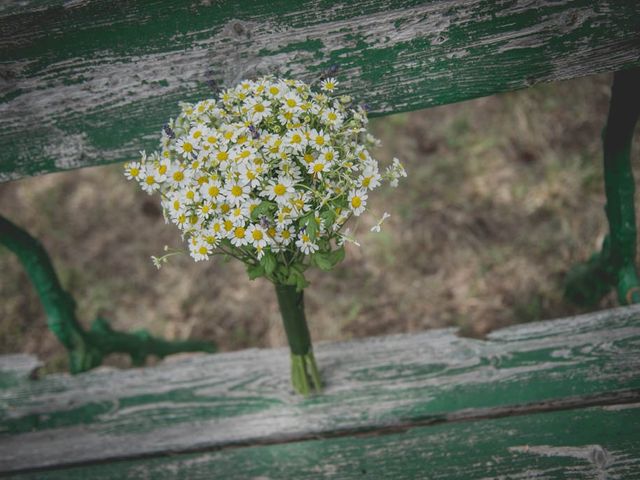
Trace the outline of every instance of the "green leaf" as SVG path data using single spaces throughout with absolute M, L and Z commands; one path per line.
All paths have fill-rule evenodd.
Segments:
M 324 222 L 325 228 L 328 229 L 332 226 L 336 218 L 336 215 L 332 208 L 328 208 L 321 213 L 320 217 Z
M 340 246 L 339 248 L 331 252 L 330 251 L 331 262 L 333 266 L 335 266 L 343 260 L 344 260 L 345 256 L 345 251 L 344 246 Z
M 300 291 L 308 286 L 309 284 L 304 275 L 301 271 L 294 266 L 290 269 L 290 273 L 287 282 L 288 285 L 296 286 L 296 290 Z
M 330 270 L 336 266 L 339 262 L 343 260 L 345 256 L 345 252 L 344 247 L 341 247 L 336 250 L 329 252 L 325 252 L 319 251 L 313 254 L 312 258 L 316 266 L 321 269 L 326 271 Z
M 248 265 L 247 268 L 247 272 L 251 281 L 265 274 L 265 270 L 263 266 L 259 264 L 257 265 Z
M 267 275 L 271 275 L 275 270 L 277 265 L 277 261 L 274 254 L 269 251 L 265 251 L 264 255 L 260 261 L 260 265 L 264 268 L 264 270 Z
M 312 258 L 316 266 L 322 270 L 328 271 L 332 269 L 333 265 L 331 261 L 330 253 L 317 252 L 314 253 Z
M 306 232 L 312 240 L 316 239 L 318 232 L 318 225 L 315 219 L 315 212 L 312 212 L 301 218 L 301 226 L 304 227 Z
M 269 215 L 271 212 L 276 210 L 277 206 L 274 202 L 269 201 L 265 200 L 256 206 L 251 213 L 250 217 L 253 222 L 257 221 L 261 215 Z

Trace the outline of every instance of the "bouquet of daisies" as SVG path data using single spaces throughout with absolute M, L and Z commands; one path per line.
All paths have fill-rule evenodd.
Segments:
M 140 161 L 128 163 L 124 168 L 127 178 L 136 180 L 147 193 L 159 192 L 165 218 L 179 228 L 195 261 L 206 260 L 216 255 L 236 258 L 244 263 L 251 279 L 263 276 L 274 283 L 291 353 L 292 383 L 296 391 L 305 395 L 321 386 L 304 311 L 303 290 L 308 284 L 304 273 L 311 265 L 328 271 L 344 258 L 344 241 L 353 239 L 344 226 L 351 216 L 360 216 L 366 209 L 369 192 L 380 186 L 385 179 L 394 187 L 406 173 L 397 158 L 383 173 L 368 149 L 378 141 L 366 131 L 367 117 L 364 107 L 354 106 L 349 96 L 335 96 L 337 81 L 332 78 L 322 81 L 320 91 L 314 91 L 308 84 L 295 80 L 263 77 L 223 91 L 219 98 L 202 100 L 194 104 L 182 103 L 180 114 L 163 127 L 159 150 L 148 155 L 142 151 Z M 167 260 L 165 256 L 153 259 L 158 265 Z

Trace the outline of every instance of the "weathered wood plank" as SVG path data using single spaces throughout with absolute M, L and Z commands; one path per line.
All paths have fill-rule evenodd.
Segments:
M 410 110 L 526 87 L 536 83 L 569 78 L 640 65 L 640 3 L 623 0 L 493 1 L 486 0 L 398 1 L 361 0 L 349 2 L 323 1 L 217 2 L 205 1 L 105 2 L 87 1 L 14 2 L 0 16 L 0 181 L 57 170 L 133 159 L 140 149 L 154 149 L 161 125 L 177 111 L 176 102 L 211 96 L 206 83 L 212 76 L 221 83 L 232 84 L 241 78 L 264 73 L 279 73 L 310 80 L 331 64 L 340 64 L 340 82 L 359 101 L 371 104 L 375 115 Z
M 179 478 L 198 479 L 360 479 L 365 478 L 388 479 L 520 479 L 533 478 L 548 479 L 640 479 L 640 438 L 635 427 L 640 421 L 640 404 L 568 411 L 414 428 L 388 435 L 326 439 L 266 446 L 259 446 L 96 465 L 56 471 L 42 472 L 13 476 L 15 480 L 50 479 L 90 479 L 94 480 L 147 478 L 157 480 Z
M 0 389 L 18 385 L 27 379 L 32 378 L 33 374 L 43 365 L 34 355 L 23 354 L 0 355 Z
M 251 350 L 199 357 L 140 370 L 91 372 L 74 377 L 55 375 L 0 391 L 0 471 L 97 461 L 118 458 L 295 439 L 306 436 L 335 434 L 341 431 L 360 431 L 420 422 L 433 422 L 452 418 L 469 409 L 488 409 L 587 397 L 640 388 L 640 305 L 579 317 L 517 326 L 492 333 L 487 341 L 457 337 L 452 329 L 368 339 L 348 343 L 318 344 L 317 357 L 326 386 L 324 394 L 306 399 L 290 393 L 287 350 Z

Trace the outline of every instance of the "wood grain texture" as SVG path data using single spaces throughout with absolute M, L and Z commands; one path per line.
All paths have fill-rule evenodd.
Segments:
M 18 385 L 28 379 L 32 378 L 36 372 L 43 364 L 34 356 L 25 354 L 9 354 L 7 355 L 0 355 L 0 389 Z
M 243 78 L 266 73 L 286 75 L 311 81 L 330 65 L 339 64 L 341 85 L 360 102 L 370 104 L 375 115 L 417 109 L 527 87 L 539 82 L 548 82 L 640 65 L 640 3 L 623 0 L 494 1 L 486 0 L 358 0 L 353 2 L 281 0 L 267 2 L 157 1 L 80 1 L 10 2 L 0 17 L 0 181 L 59 170 L 134 159 L 140 149 L 154 149 L 162 124 L 177 113 L 177 101 L 210 97 L 209 79 L 229 86 Z
M 344 343 L 318 344 L 316 354 L 326 388 L 324 394 L 305 399 L 290 392 L 287 350 L 252 350 L 196 357 L 140 370 L 90 372 L 75 377 L 55 375 L 0 390 L 0 472 L 72 464 L 253 444 L 287 442 L 306 437 L 379 430 L 386 428 L 493 415 L 491 411 L 536 403 L 573 401 L 592 396 L 640 390 L 640 305 L 579 317 L 517 326 L 493 332 L 486 341 L 458 337 L 452 329 L 431 331 L 419 334 L 389 336 Z
M 594 408 L 416 428 L 394 434 L 359 438 L 352 437 L 243 448 L 97 465 L 77 468 L 12 476 L 13 480 L 147 479 L 160 480 L 182 478 L 193 480 L 230 479 L 246 480 L 293 479 L 460 479 L 469 480 L 528 479 L 563 480 L 568 479 L 631 480 L 640 478 L 640 436 L 634 427 L 640 420 L 640 404 Z

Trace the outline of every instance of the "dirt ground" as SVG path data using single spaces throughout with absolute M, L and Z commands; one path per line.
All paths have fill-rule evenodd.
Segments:
M 395 156 L 402 158 L 409 175 L 399 189 L 379 189 L 370 197 L 373 215 L 362 219 L 357 227 L 361 248 L 349 244 L 346 260 L 333 272 L 312 271 L 305 299 L 314 341 L 332 340 L 415 331 L 445 326 L 459 326 L 464 334 L 479 336 L 502 326 L 575 314 L 584 311 L 563 300 L 563 279 L 568 269 L 598 249 L 606 232 L 602 177 L 600 133 L 608 109 L 610 75 L 563 82 L 436 108 L 372 120 L 373 132 L 384 141 L 376 156 L 384 166 Z M 31 178 L 0 185 L 0 212 L 38 237 L 49 250 L 64 286 L 76 297 L 80 321 L 87 325 L 98 313 L 111 320 L 113 327 L 126 330 L 144 328 L 168 338 L 196 338 L 213 340 L 222 350 L 285 345 L 272 284 L 263 279 L 249 281 L 241 264 L 216 261 L 195 263 L 187 257 L 176 257 L 158 272 L 149 258 L 162 253 L 164 245 L 179 246 L 178 230 L 164 223 L 157 197 L 149 197 L 123 178 L 121 164 Z M 45 360 L 49 372 L 66 368 L 66 352 L 47 329 L 43 310 L 16 257 L 0 248 L 0 352 L 33 352 Z M 384 210 L 392 214 L 379 235 L 368 230 Z M 615 306 L 615 296 L 605 298 L 597 308 Z M 111 364 L 127 364 L 116 357 Z

